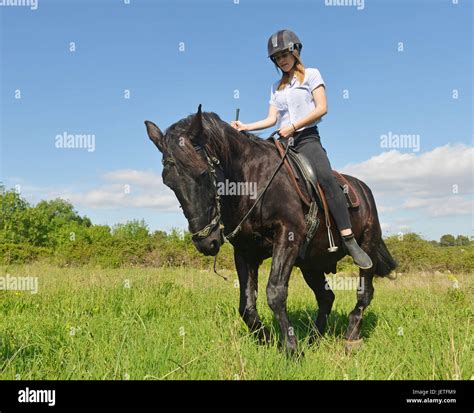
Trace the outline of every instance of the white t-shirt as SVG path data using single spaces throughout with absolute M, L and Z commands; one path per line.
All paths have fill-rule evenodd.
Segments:
M 305 77 L 302 84 L 297 80 L 296 75 L 293 78 L 282 90 L 277 90 L 280 80 L 273 83 L 271 89 L 271 95 L 269 103 L 278 109 L 278 113 L 277 128 L 294 123 L 308 115 L 309 112 L 313 111 L 316 107 L 312 94 L 312 91 L 319 86 L 325 84 L 318 69 L 314 68 L 305 68 Z M 296 130 L 300 131 L 306 128 L 314 126 L 321 122 L 321 118 L 310 125 L 302 127 Z

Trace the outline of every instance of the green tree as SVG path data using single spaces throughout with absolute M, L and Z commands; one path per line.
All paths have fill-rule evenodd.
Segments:
M 3 242 L 7 242 L 18 243 L 27 241 L 31 218 L 29 215 L 30 206 L 26 200 L 22 199 L 20 195 L 14 190 L 7 190 L 6 192 L 3 186 L 0 195 L 0 240 Z
M 454 236 L 450 234 L 444 234 L 440 239 L 440 245 L 444 247 L 449 246 L 453 246 L 456 244 L 456 240 Z
M 458 235 L 456 238 L 456 245 L 461 246 L 466 246 L 470 244 L 469 238 L 466 236 L 462 235 Z
M 149 236 L 149 232 L 148 227 L 143 219 L 141 220 L 135 220 L 129 221 L 124 224 L 118 224 L 113 227 L 112 231 L 112 235 L 118 239 L 137 240 L 146 240 Z
M 109 244 L 112 238 L 111 228 L 107 225 L 93 225 L 88 228 L 88 237 L 90 241 L 95 244 L 99 244 L 104 245 Z
M 419 234 L 415 233 L 411 232 L 413 233 L 409 233 L 403 234 L 403 240 L 406 241 L 412 242 L 417 241 L 421 241 L 422 239 L 422 238 Z
M 65 238 L 74 238 L 75 235 L 83 232 L 80 228 L 87 228 L 92 225 L 90 219 L 86 217 L 81 217 L 74 209 L 73 205 L 67 201 L 58 198 L 50 201 L 41 201 L 29 212 L 32 218 L 30 221 L 29 241 L 34 245 L 47 246 L 55 246 L 62 243 Z

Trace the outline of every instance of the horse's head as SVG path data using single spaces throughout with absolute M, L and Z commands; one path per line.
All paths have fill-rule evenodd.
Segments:
M 164 135 L 155 124 L 149 121 L 145 121 L 149 137 L 163 155 L 163 169 L 162 176 L 164 184 L 173 190 L 187 219 L 194 244 L 199 251 L 206 255 L 216 255 L 224 241 L 220 212 L 220 203 L 217 191 L 217 183 L 223 179 L 223 173 L 218 160 L 208 154 L 205 148 L 207 140 L 203 124 L 200 104 L 197 112 L 187 123 L 183 120 L 171 125 Z

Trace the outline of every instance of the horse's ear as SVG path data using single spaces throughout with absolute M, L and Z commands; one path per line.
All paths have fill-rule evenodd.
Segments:
M 204 132 L 203 123 L 202 119 L 201 104 L 199 104 L 197 113 L 194 116 L 190 126 L 188 130 L 188 134 L 193 144 L 198 145 L 203 147 L 206 142 L 206 138 Z
M 145 121 L 145 123 L 147 130 L 148 135 L 150 139 L 156 146 L 162 153 L 163 151 L 163 135 L 161 131 L 158 127 L 157 125 L 150 121 Z

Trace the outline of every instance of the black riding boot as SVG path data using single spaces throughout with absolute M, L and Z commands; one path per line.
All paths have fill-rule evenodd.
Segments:
M 372 267 L 372 262 L 370 258 L 360 247 L 355 239 L 353 232 L 351 235 L 346 236 L 342 236 L 343 241 L 345 248 L 348 253 L 353 259 L 354 263 L 358 266 L 363 269 L 368 269 Z

